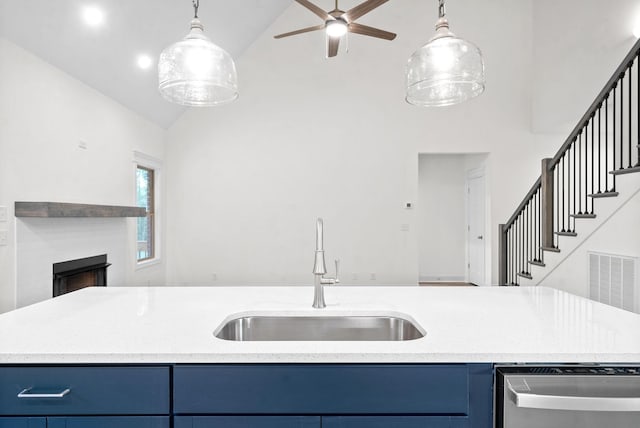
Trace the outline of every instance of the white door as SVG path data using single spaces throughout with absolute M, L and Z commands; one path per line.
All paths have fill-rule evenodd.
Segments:
M 467 181 L 467 219 L 468 223 L 467 227 L 468 269 L 468 274 L 469 282 L 478 285 L 484 285 L 485 281 L 485 179 L 483 174 L 475 172 L 469 174 Z

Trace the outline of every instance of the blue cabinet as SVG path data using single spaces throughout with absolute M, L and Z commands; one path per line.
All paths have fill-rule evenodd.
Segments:
M 0 366 L 0 428 L 492 428 L 493 370 L 489 364 L 168 364 L 164 366 L 133 365 L 127 366 Z
M 321 417 L 293 416 L 176 416 L 174 422 L 174 428 L 321 428 Z
M 322 417 L 322 428 L 470 428 L 469 417 L 457 416 L 393 416 L 389 417 L 385 416 L 349 416 L 345 417 Z
M 220 364 L 216 365 L 175 365 L 173 372 L 174 413 L 181 415 L 214 416 L 218 418 L 185 419 L 185 425 L 179 425 L 176 417 L 176 428 L 272 427 L 267 424 L 247 425 L 246 415 L 316 415 L 321 417 L 322 428 L 492 428 L 492 366 L 487 364 Z M 233 419 L 241 415 L 244 419 Z
M 170 367 L 134 366 L 0 366 L 0 428 L 171 428 L 170 413 Z
M 169 367 L 125 366 L 1 366 L 0 371 L 0 415 L 29 415 L 86 415 L 105 414 L 128 415 L 156 415 L 169 414 L 170 403 L 169 392 Z
M 137 416 L 129 417 L 99 416 L 94 417 L 53 417 L 47 418 L 47 428 L 170 428 L 170 420 L 169 416 L 163 417 L 158 416 L 152 417 Z
M 47 428 L 46 422 L 46 418 L 40 417 L 41 418 L 29 417 L 0 417 L 0 428 Z

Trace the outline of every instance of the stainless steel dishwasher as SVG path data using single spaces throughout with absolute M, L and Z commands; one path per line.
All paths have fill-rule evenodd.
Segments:
M 523 365 L 496 367 L 495 428 L 640 428 L 640 366 L 602 366 L 598 365 L 536 366 Z

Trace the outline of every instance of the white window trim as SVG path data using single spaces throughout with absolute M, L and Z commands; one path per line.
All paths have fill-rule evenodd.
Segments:
M 154 210 L 155 214 L 154 219 L 154 235 L 155 241 L 154 254 L 153 258 L 141 261 L 137 261 L 137 252 L 134 252 L 135 260 L 135 271 L 146 268 L 162 263 L 163 248 L 162 247 L 162 211 L 162 183 L 163 185 L 162 162 L 160 159 L 154 157 L 138 151 L 133 151 L 134 157 L 133 161 L 134 165 L 134 203 L 137 191 L 135 179 L 138 166 L 149 168 L 154 170 Z

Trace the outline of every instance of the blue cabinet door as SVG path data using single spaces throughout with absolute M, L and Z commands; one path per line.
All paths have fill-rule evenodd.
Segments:
M 321 417 L 285 416 L 177 416 L 174 420 L 174 428 L 321 428 Z
M 46 419 L 44 418 L 18 417 L 14 418 L 10 417 L 0 417 L 0 428 L 46 428 Z
M 455 416 L 448 417 L 444 416 L 393 416 L 389 417 L 385 416 L 349 416 L 345 417 L 322 417 L 322 428 L 469 428 L 469 417 Z
M 103 416 L 101 417 L 51 417 L 47 418 L 47 428 L 170 428 L 170 419 L 168 416 L 164 417 L 159 416 L 151 417 L 136 416 L 132 417 L 119 417 Z

